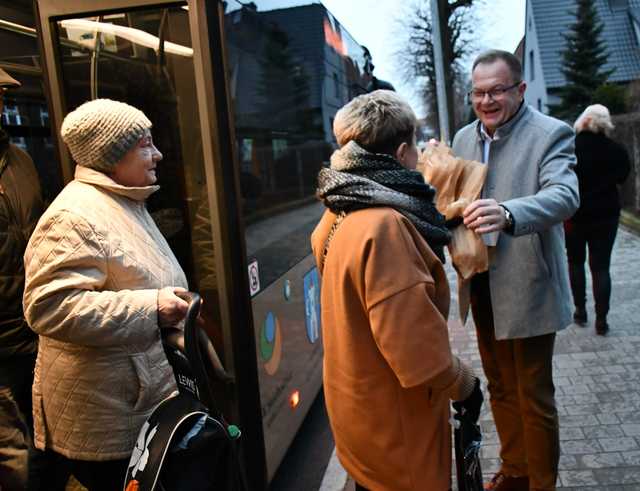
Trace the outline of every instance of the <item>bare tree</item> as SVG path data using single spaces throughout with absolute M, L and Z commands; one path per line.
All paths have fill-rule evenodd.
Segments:
M 465 105 L 464 100 L 468 84 L 468 76 L 464 61 L 475 51 L 472 37 L 475 31 L 476 20 L 472 8 L 478 4 L 478 0 L 433 0 L 439 3 L 444 71 L 447 90 L 447 105 L 449 116 L 449 132 L 452 136 L 463 122 Z M 396 52 L 397 64 L 406 81 L 413 84 L 418 91 L 427 113 L 427 123 L 439 132 L 438 114 L 431 17 L 430 0 L 414 0 L 409 6 L 399 23 L 398 30 L 400 43 Z

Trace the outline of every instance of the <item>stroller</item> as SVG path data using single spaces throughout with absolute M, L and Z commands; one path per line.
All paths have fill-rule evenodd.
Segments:
M 221 414 L 215 407 L 212 390 L 211 377 L 230 384 L 232 379 L 225 371 L 207 335 L 196 324 L 202 298 L 196 293 L 186 292 L 177 294 L 189 303 L 185 323 L 184 333 L 178 329 L 163 329 L 162 335 L 165 352 L 175 374 L 178 390 L 158 405 L 141 429 L 130 459 L 124 486 L 124 491 L 244 491 L 248 489 L 239 451 L 240 430 L 234 425 L 227 424 Z

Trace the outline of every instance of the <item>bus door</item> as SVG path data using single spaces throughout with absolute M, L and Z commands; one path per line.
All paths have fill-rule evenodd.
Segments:
M 149 197 L 148 208 L 188 276 L 190 288 L 202 294 L 206 329 L 234 382 L 218 389 L 219 403 L 229 419 L 243 430 L 242 453 L 248 467 L 251 489 L 266 489 L 267 471 L 255 340 L 250 303 L 248 271 L 241 220 L 242 197 L 239 193 L 239 176 L 234 158 L 232 127 L 229 121 L 221 32 L 223 9 L 218 2 L 199 0 L 181 2 L 158 0 L 37 0 L 40 36 L 52 109 L 51 122 L 57 139 L 64 115 L 84 102 L 97 98 L 108 98 L 126 102 L 142 110 L 153 123 L 152 134 L 156 145 L 164 156 L 158 167 L 160 190 Z M 58 140 L 58 150 L 65 182 L 72 180 L 74 164 L 64 145 Z

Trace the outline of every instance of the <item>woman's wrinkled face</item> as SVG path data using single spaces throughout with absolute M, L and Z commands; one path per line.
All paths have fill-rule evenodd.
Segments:
M 155 184 L 157 180 L 156 170 L 157 164 L 163 157 L 161 153 L 154 145 L 151 134 L 148 130 L 145 135 L 139 140 L 135 147 L 128 151 L 118 163 L 114 167 L 114 169 L 110 176 L 115 182 L 123 186 L 132 187 L 141 187 Z

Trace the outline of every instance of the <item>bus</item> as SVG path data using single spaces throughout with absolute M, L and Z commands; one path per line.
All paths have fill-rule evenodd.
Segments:
M 20 90 L 6 92 L 3 125 L 15 143 L 27 150 L 35 161 L 46 199 L 50 202 L 73 177 L 74 164 L 58 134 L 64 115 L 88 99 L 109 98 L 124 101 L 143 110 L 153 123 L 154 140 L 164 156 L 158 171 L 162 191 L 149 198 L 148 208 L 187 273 L 191 289 L 202 294 L 206 330 L 234 383 L 219 386 L 218 399 L 228 419 L 243 428 L 242 450 L 252 490 L 266 490 L 322 384 L 322 353 L 318 273 L 310 252 L 309 237 L 324 208 L 315 198 L 316 176 L 336 146 L 331 128 L 336 111 L 352 98 L 367 91 L 373 79 L 370 51 L 357 43 L 321 2 L 260 0 L 251 2 L 206 0 L 36 0 L 14 0 L 0 4 L 0 66 L 24 83 Z

